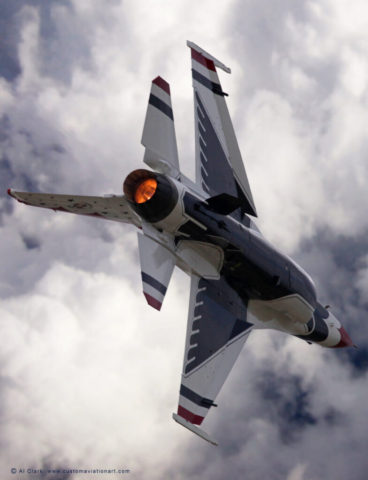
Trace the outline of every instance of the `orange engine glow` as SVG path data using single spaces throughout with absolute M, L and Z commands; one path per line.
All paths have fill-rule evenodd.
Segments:
M 157 188 L 157 182 L 154 178 L 149 178 L 140 183 L 135 192 L 134 198 L 136 203 L 140 204 L 143 203 L 152 198 Z

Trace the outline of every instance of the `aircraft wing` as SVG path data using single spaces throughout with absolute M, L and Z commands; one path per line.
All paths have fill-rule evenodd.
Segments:
M 218 444 L 198 427 L 203 421 L 210 409 L 216 406 L 215 401 L 254 325 L 247 321 L 247 306 L 222 276 L 219 280 L 207 280 L 192 274 L 191 283 L 190 303 L 182 377 L 179 400 L 178 413 L 173 415 L 176 421 L 211 443 Z
M 241 212 L 238 210 L 231 215 L 240 220 L 244 213 L 257 216 L 256 209 L 242 159 L 234 130 L 225 100 L 226 93 L 222 89 L 216 69 L 218 67 L 231 74 L 231 70 L 191 41 L 186 44 L 191 48 L 195 117 L 196 182 L 209 197 L 224 193 L 237 197 L 242 201 Z
M 91 196 L 66 195 L 41 193 L 19 192 L 9 189 L 7 193 L 21 203 L 32 206 L 51 209 L 57 212 L 59 211 L 100 218 L 125 223 L 130 223 L 141 228 L 141 220 L 131 208 L 124 195 L 120 196 L 113 195 L 104 197 Z

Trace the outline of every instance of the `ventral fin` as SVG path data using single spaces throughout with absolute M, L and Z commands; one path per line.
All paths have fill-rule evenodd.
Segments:
M 169 284 L 176 261 L 175 256 L 167 249 L 147 236 L 138 233 L 138 237 L 139 253 L 141 265 L 141 271 L 143 286 L 143 292 L 148 304 L 157 310 L 160 310 Z

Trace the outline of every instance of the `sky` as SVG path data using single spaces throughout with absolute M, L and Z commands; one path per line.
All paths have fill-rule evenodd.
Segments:
M 0 0 L 0 367 L 0 478 L 42 478 L 37 474 L 12 474 L 10 469 L 129 469 L 128 478 L 174 480 L 190 479 L 305 480 L 365 480 L 368 472 L 368 325 L 368 217 L 366 213 L 368 177 L 368 4 L 362 0 L 276 1 L 225 0 L 214 7 L 213 1 L 178 1 Z M 359 349 L 328 350 L 273 331 L 252 332 L 203 428 L 220 443 L 216 448 L 176 424 L 171 418 L 177 407 L 184 348 L 190 279 L 176 268 L 161 313 L 150 308 L 143 298 L 135 227 L 27 207 L 6 196 L 6 190 L 101 195 L 109 193 L 121 194 L 123 180 L 133 169 L 142 168 L 144 150 L 140 143 L 151 82 L 158 74 L 170 83 L 181 169 L 188 177 L 194 177 L 194 125 L 190 56 L 185 40 L 192 40 L 232 69 L 232 75 L 219 71 L 259 216 L 256 224 L 273 244 L 293 257 L 314 279 L 321 303 L 329 304 Z M 43 474 L 44 479 L 106 478 L 99 474 Z

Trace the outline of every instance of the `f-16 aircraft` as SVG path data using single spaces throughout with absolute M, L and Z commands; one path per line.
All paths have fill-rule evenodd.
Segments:
M 251 217 L 258 216 L 234 130 L 218 75 L 217 69 L 232 73 L 225 65 L 193 43 L 187 41 L 191 54 L 195 117 L 195 155 L 196 175 L 195 183 L 180 172 L 174 120 L 169 84 L 159 76 L 152 81 L 142 139 L 145 152 L 143 162 L 152 169 L 137 169 L 128 175 L 123 184 L 124 195 L 107 195 L 103 197 L 31 193 L 7 190 L 11 196 L 23 204 L 132 224 L 139 228 L 138 243 L 144 296 L 150 306 L 160 311 L 175 265 L 191 277 L 190 300 L 178 409 L 173 420 L 215 445 L 216 441 L 199 427 L 211 409 L 218 406 L 214 402 L 252 330 L 273 329 L 325 347 L 338 348 L 353 346 L 352 340 L 328 307 L 324 307 L 318 300 L 313 280 L 299 265 L 265 239 Z

